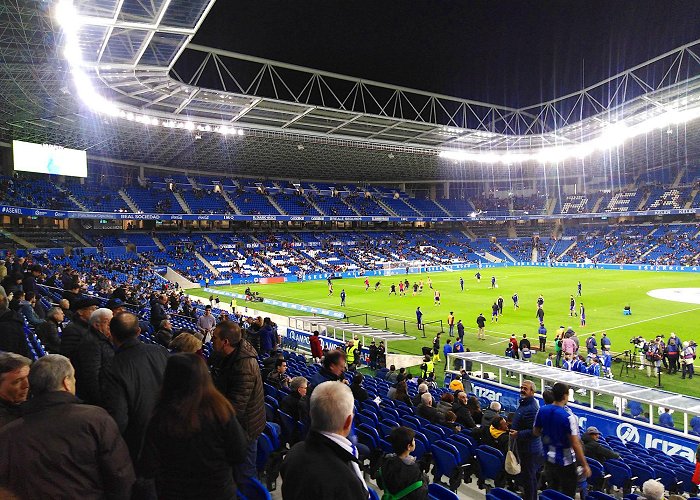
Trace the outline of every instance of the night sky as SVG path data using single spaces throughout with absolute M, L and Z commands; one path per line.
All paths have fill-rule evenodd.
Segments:
M 533 104 L 575 91 L 700 37 L 700 1 L 640 0 L 519 1 L 423 0 L 218 0 L 195 38 L 195 43 L 328 71 L 449 95 L 516 107 Z

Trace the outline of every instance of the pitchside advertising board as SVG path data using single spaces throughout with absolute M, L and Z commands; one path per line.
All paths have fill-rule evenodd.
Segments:
M 638 443 L 645 447 L 658 449 L 670 455 L 678 455 L 686 458 L 691 462 L 695 463 L 695 454 L 699 441 L 689 438 L 682 437 L 657 428 L 653 429 L 645 424 L 619 418 L 575 404 L 569 404 L 571 408 L 577 417 L 582 431 L 591 426 L 597 427 L 604 436 L 616 436 L 624 442 L 631 442 Z M 492 401 L 498 401 L 504 404 L 518 406 L 519 392 L 501 385 L 478 379 L 472 379 L 472 383 L 476 397 L 484 397 Z M 544 404 L 540 398 L 540 405 Z
M 311 350 L 310 339 L 312 335 L 311 333 L 291 328 L 287 328 L 286 337 L 296 341 L 299 347 L 310 352 Z M 322 348 L 331 350 L 340 347 L 344 349 L 345 347 L 345 342 L 332 338 L 323 336 L 319 336 L 321 342 Z M 369 350 L 363 347 L 361 359 L 363 364 L 369 364 Z

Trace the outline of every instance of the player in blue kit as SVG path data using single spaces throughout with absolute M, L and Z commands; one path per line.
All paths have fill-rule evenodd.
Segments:
M 460 280 L 459 280 L 461 291 L 464 291 L 464 281 L 463 277 L 460 277 Z

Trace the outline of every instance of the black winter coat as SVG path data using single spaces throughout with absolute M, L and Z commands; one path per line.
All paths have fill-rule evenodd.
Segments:
M 135 338 L 126 341 L 116 350 L 111 366 L 105 373 L 102 383 L 102 405 L 114 419 L 127 444 L 132 459 L 136 464 L 142 447 L 147 425 L 151 418 L 159 394 L 168 357 L 168 351 L 160 345 L 145 344 Z
M 379 485 L 383 490 L 387 490 L 394 495 L 407 487 L 419 481 L 423 482 L 423 486 L 403 497 L 402 500 L 424 500 L 428 498 L 428 482 L 427 478 L 423 473 L 418 463 L 408 464 L 404 462 L 401 458 L 395 455 L 389 455 L 381 468 L 381 479 L 379 479 Z
M 330 439 L 315 431 L 311 431 L 305 441 L 295 444 L 285 458 L 281 466 L 282 484 L 282 495 L 285 500 L 329 499 L 338 500 L 367 500 L 368 492 L 352 466 L 352 462 L 358 460 Z
M 71 322 L 64 329 L 61 338 L 61 343 L 60 354 L 61 354 L 67 357 L 73 362 L 73 358 L 79 345 L 80 345 L 87 335 L 88 329 L 88 324 L 85 322 L 76 314 Z
M 78 346 L 71 360 L 75 368 L 76 386 L 76 395 L 85 402 L 91 404 L 102 405 L 101 387 L 105 374 L 111 366 L 114 355 L 114 349 L 109 339 L 99 331 L 89 328 L 85 338 Z
M 9 309 L 0 315 L 0 351 L 13 352 L 31 358 L 24 331 L 24 323 L 19 314 Z
M 129 499 L 134 479 L 134 472 L 127 448 L 113 420 L 102 408 L 83 404 L 69 392 L 57 391 L 44 394 L 27 401 L 22 408 L 23 417 L 5 426 L 0 432 L 0 484 L 6 486 L 21 498 L 71 498 L 83 500 Z
M 248 341 L 242 340 L 233 352 L 222 359 L 216 371 L 215 385 L 233 405 L 236 411 L 238 419 L 245 430 L 250 440 L 256 440 L 265 428 L 266 419 L 265 414 L 263 385 L 260 368 L 257 359 L 257 353 Z
M 48 319 L 36 327 L 36 334 L 43 344 L 46 350 L 50 353 L 61 353 L 61 338 L 58 333 L 58 326 L 55 321 Z

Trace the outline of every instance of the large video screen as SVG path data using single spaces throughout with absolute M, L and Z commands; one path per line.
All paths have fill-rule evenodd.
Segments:
M 80 177 L 87 177 L 87 158 L 86 151 L 72 149 L 46 144 L 37 144 L 14 140 L 13 145 L 14 170 L 46 174 Z

